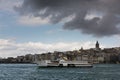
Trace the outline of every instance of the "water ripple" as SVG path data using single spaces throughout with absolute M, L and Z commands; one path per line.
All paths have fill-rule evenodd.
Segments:
M 93 66 L 95 67 L 91 68 L 85 68 L 87 69 L 81 68 L 38 68 L 37 65 L 33 64 L 0 64 L 0 80 L 119 80 L 120 72 L 120 65 L 118 64 L 99 64 Z

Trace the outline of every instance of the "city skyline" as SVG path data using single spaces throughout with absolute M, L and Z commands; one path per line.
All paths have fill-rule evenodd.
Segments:
M 0 56 L 3 57 L 13 57 L 26 54 L 33 53 L 31 54 L 39 53 L 55 51 L 65 51 L 79 49 L 82 47 L 85 49 L 94 48 L 95 46 L 96 41 L 99 41 L 100 45 L 101 48 L 114 47 L 120 47 L 120 24 L 119 26 L 120 21 L 119 4 L 120 0 L 90 0 L 92 1 L 84 0 L 74 0 L 76 1 L 70 0 L 61 0 L 57 1 L 53 0 L 50 1 L 48 0 L 0 0 Z

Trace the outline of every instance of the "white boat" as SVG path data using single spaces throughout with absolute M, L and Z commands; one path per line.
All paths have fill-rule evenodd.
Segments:
M 39 61 L 35 62 L 37 63 L 39 67 L 75 67 L 88 68 L 94 66 L 91 64 L 87 62 L 89 61 L 69 61 L 61 60 L 57 61 L 45 60 L 41 60 L 43 61 Z

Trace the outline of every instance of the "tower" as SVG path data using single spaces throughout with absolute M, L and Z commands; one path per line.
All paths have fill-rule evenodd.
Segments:
M 83 47 L 81 47 L 80 51 L 83 51 Z
M 96 46 L 96 49 L 99 49 L 99 42 L 97 40 L 96 44 L 95 48 Z

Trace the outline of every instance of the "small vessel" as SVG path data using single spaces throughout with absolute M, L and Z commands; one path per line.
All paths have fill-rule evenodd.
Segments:
M 39 67 L 76 67 L 85 68 L 89 68 L 93 67 L 93 65 L 89 63 L 87 62 L 89 61 L 69 61 L 61 60 L 57 61 L 45 60 L 41 60 L 43 61 L 39 61 L 35 62 L 37 63 Z

